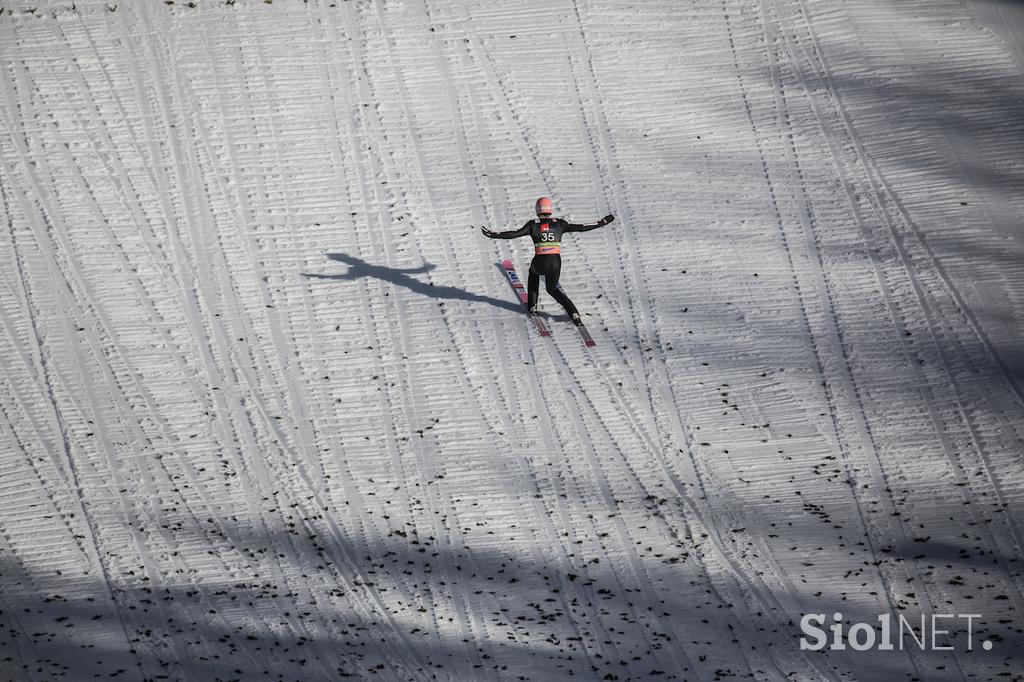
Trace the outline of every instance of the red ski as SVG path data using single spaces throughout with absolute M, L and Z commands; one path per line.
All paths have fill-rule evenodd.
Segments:
M 527 303 L 528 295 L 527 289 L 519 278 L 516 272 L 512 261 L 505 259 L 500 265 L 512 287 L 524 307 Z M 542 318 L 537 315 L 530 315 L 538 331 L 541 336 L 550 336 L 551 332 Z
M 596 342 L 591 335 L 589 331 L 582 322 L 578 325 L 576 325 L 578 331 L 585 346 L 589 348 L 590 347 L 596 347 Z
M 576 327 L 585 346 L 589 348 L 596 346 L 596 342 L 584 324 L 581 318 L 577 312 L 570 320 Z M 557 288 L 561 291 L 561 285 L 559 284 Z

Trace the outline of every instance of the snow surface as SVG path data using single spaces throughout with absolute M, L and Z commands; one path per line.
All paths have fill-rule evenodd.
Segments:
M 997 680 L 1024 678 L 1024 345 L 1024 57 L 1019 4 L 944 0 L 579 0 L 476 3 L 455 0 L 164 2 L 0 2 L 0 599 L 0 677 L 5 680 L 105 679 L 272 680 L 382 679 Z M 496 262 L 511 256 L 525 277 L 529 243 L 488 241 L 470 226 L 518 227 L 539 195 L 552 195 L 561 214 L 584 222 L 614 211 L 612 226 L 566 239 L 563 279 L 599 343 L 587 351 L 550 298 L 541 298 L 555 334 L 541 339 L 523 318 Z M 955 651 L 800 651 L 800 615 L 838 611 L 848 624 L 888 615 L 977 614 L 972 652 L 954 622 Z

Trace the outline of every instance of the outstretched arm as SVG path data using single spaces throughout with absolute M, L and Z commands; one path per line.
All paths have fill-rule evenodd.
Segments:
M 611 213 L 593 224 L 578 224 L 568 223 L 564 231 L 567 232 L 584 232 L 602 227 L 614 221 L 614 217 Z
M 526 225 L 516 230 L 501 232 L 495 232 L 485 227 L 481 227 L 482 234 L 487 237 L 495 239 L 511 239 L 527 235 L 530 233 L 530 227 L 528 222 Z

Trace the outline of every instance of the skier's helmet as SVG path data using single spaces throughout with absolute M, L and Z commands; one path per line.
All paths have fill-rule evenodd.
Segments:
M 547 197 L 541 197 L 536 202 L 535 207 L 535 211 L 538 216 L 550 216 L 553 212 L 553 203 L 551 199 Z

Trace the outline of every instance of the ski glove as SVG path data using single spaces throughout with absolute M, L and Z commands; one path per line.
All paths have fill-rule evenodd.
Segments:
M 487 237 L 492 238 L 494 238 L 497 233 L 491 230 L 486 227 L 481 227 L 482 234 Z
M 611 214 L 609 214 L 603 218 L 599 221 L 602 226 L 610 223 L 614 221 L 615 217 Z

